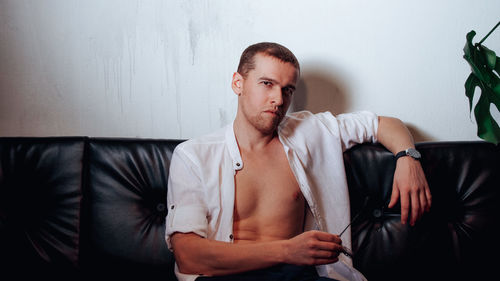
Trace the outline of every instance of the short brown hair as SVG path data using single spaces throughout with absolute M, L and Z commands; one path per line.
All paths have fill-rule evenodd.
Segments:
M 280 61 L 290 63 L 300 72 L 300 66 L 298 61 L 294 54 L 287 48 L 277 43 L 267 42 L 262 42 L 251 45 L 244 50 L 241 56 L 237 71 L 241 76 L 246 77 L 249 71 L 255 68 L 255 62 L 254 58 L 256 54 L 261 53 L 279 59 Z

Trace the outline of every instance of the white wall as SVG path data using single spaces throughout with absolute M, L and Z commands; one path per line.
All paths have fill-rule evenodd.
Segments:
M 380 114 L 398 117 L 410 126 L 418 141 L 437 140 L 477 140 L 475 120 L 469 117 L 468 104 L 463 85 L 471 70 L 462 56 L 466 33 L 473 29 L 477 32 L 476 43 L 500 20 L 500 0 L 478 1 L 453 0 L 441 1 L 305 1 L 301 0 L 273 1 L 194 0 L 186 1 L 82 1 L 64 0 L 38 1 L 0 0 L 0 136 L 66 136 L 70 135 L 160 138 L 190 138 L 221 127 L 234 119 L 237 100 L 230 88 L 230 80 L 244 48 L 255 42 L 274 41 L 289 47 L 302 63 L 302 77 L 293 108 L 317 111 L 330 110 L 335 113 L 368 109 Z M 500 52 L 500 28 L 484 42 L 491 49 Z

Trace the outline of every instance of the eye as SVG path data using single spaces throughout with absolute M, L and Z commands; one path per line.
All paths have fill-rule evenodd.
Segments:
M 262 81 L 262 83 L 266 86 L 272 86 L 273 85 L 272 82 L 268 81 Z
M 282 89 L 283 93 L 289 96 L 291 96 L 293 94 L 294 90 L 294 89 L 290 87 L 286 87 Z

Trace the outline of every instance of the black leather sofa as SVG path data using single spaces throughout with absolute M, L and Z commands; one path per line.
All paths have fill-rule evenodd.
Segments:
M 36 278 L 51 280 L 93 280 L 105 277 L 115 280 L 176 280 L 173 271 L 174 258 L 164 242 L 164 220 L 168 211 L 165 205 L 169 164 L 174 147 L 183 140 L 122 139 L 77 137 L 21 138 L 2 137 L 0 141 L 0 272 L 2 280 L 26 280 Z M 349 184 L 352 216 L 359 215 L 352 225 L 354 264 L 370 280 L 485 280 L 486 276 L 495 276 L 500 254 L 498 223 L 500 219 L 500 147 L 480 141 L 463 142 L 437 142 L 416 144 L 423 155 L 422 163 L 433 195 L 433 207 L 415 227 L 399 223 L 399 205 L 391 210 L 386 207 L 390 197 L 395 164 L 392 155 L 379 144 L 365 144 L 356 146 L 345 153 L 345 163 Z

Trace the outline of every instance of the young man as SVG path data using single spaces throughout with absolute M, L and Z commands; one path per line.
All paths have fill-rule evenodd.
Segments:
M 166 224 L 166 240 L 176 259 L 176 273 L 179 280 L 333 280 L 364 280 L 364 276 L 352 267 L 352 260 L 342 253 L 343 246 L 351 248 L 350 228 L 340 239 L 338 235 L 350 220 L 348 191 L 343 163 L 343 152 L 357 143 L 378 141 L 394 154 L 414 148 L 412 136 L 402 122 L 397 119 L 377 116 L 369 112 L 359 112 L 334 116 L 329 112 L 314 114 L 305 111 L 286 115 L 299 77 L 300 69 L 297 59 L 287 48 L 275 43 L 259 43 L 249 47 L 243 52 L 237 72 L 233 74 L 232 89 L 238 96 L 238 111 L 233 123 L 215 133 L 181 143 L 175 150 L 171 163 L 168 196 L 169 211 Z M 431 195 L 419 161 L 403 152 L 397 161 L 390 207 L 401 199 L 401 222 L 413 225 L 431 205 Z

